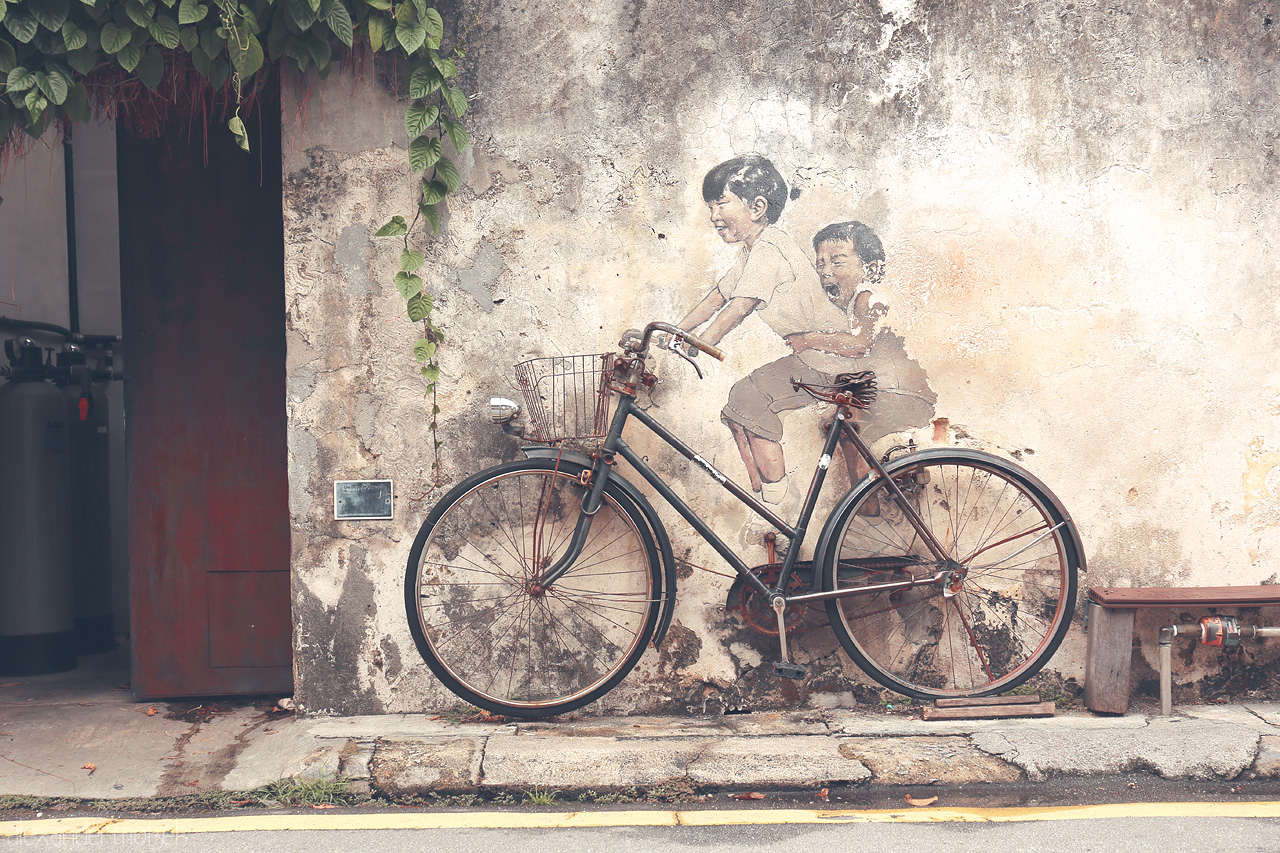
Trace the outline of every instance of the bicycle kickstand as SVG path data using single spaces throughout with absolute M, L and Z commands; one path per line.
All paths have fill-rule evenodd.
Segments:
M 773 664 L 774 671 L 777 676 L 790 679 L 803 679 L 807 672 L 806 667 L 800 664 L 790 662 L 788 651 L 784 611 L 786 607 L 785 599 L 780 595 L 775 595 L 772 600 L 772 605 L 778 622 L 781 658 Z

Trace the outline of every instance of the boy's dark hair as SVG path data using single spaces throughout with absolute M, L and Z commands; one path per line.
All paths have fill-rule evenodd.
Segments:
M 884 249 L 878 236 L 865 224 L 855 221 L 828 224 L 813 237 L 813 246 L 816 253 L 821 244 L 829 242 L 848 242 L 853 244 L 858 255 L 864 266 L 876 262 L 884 263 L 885 259 Z
M 707 173 L 703 182 L 703 200 L 709 202 L 719 199 L 728 190 L 749 204 L 757 195 L 767 200 L 766 220 L 771 224 L 777 223 L 788 199 L 788 189 L 784 180 L 771 161 L 758 154 L 750 154 L 731 159 L 716 166 Z

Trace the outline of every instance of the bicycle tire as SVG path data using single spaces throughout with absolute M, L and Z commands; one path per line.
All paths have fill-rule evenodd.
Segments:
M 1070 625 L 1083 553 L 1073 522 L 1047 488 L 1029 473 L 1007 461 L 976 451 L 944 449 L 916 452 L 885 466 L 935 537 L 962 567 L 962 580 L 951 596 L 938 584 L 827 600 L 830 625 L 848 654 L 871 678 L 896 692 L 918 698 L 987 696 L 1012 689 L 1038 672 L 1058 648 Z M 944 567 L 927 548 L 882 479 L 866 480 L 837 510 L 822 567 L 824 589 L 835 590 L 931 576 Z
M 642 513 L 618 485 L 609 483 L 581 557 L 550 589 L 538 590 L 530 583 L 565 551 L 587 489 L 580 483 L 581 466 L 544 458 L 504 463 L 470 477 L 449 492 L 425 519 L 411 550 L 405 580 L 406 608 L 414 640 L 427 666 L 450 691 L 470 704 L 510 717 L 535 718 L 564 713 L 591 703 L 617 685 L 641 658 L 658 618 L 660 591 L 657 549 Z

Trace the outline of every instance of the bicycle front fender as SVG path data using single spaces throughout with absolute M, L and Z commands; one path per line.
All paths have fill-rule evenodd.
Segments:
M 609 480 L 619 486 L 643 516 L 658 547 L 662 566 L 661 609 L 652 642 L 655 649 L 659 648 L 673 620 L 677 586 L 676 568 L 672 549 L 668 535 L 655 510 L 645 496 L 627 479 L 611 470 Z M 521 448 L 523 453 L 530 458 L 559 460 L 575 468 L 590 470 L 593 466 L 592 460 L 584 454 L 544 445 L 532 445 Z

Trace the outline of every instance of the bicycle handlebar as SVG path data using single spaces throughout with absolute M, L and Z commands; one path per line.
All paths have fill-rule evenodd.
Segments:
M 692 333 L 665 322 L 653 321 L 645 327 L 639 351 L 647 351 L 650 337 L 656 331 L 661 331 L 672 335 L 675 342 L 683 340 L 696 349 L 718 360 L 723 361 L 725 357 L 723 350 L 702 340 Z

